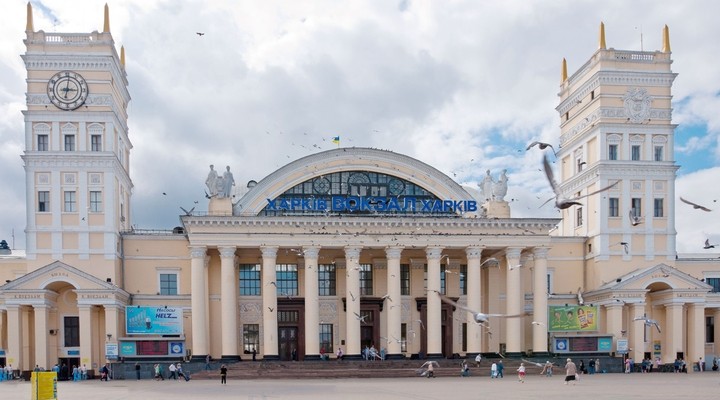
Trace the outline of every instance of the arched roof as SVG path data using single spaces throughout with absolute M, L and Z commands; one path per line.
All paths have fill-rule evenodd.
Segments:
M 334 149 L 317 153 L 301 158 L 282 167 L 264 178 L 238 201 L 233 208 L 233 214 L 237 216 L 254 216 L 259 214 L 267 204 L 267 198 L 273 199 L 282 194 L 294 186 L 314 177 L 325 175 L 336 172 L 353 171 L 359 170 L 382 173 L 403 179 L 422 187 L 441 199 L 465 200 L 473 198 L 469 193 L 453 180 L 435 168 L 414 158 L 390 151 L 368 148 L 360 148 L 353 147 Z

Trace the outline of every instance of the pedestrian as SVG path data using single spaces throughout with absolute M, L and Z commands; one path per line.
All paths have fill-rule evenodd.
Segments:
M 699 372 L 701 372 L 705 371 L 705 364 L 702 357 L 700 357 L 698 363 Z
M 87 380 L 87 369 L 86 364 L 84 364 L 80 367 L 81 379 L 82 380 Z
M 525 363 L 521 363 L 517 370 L 518 376 L 518 380 L 522 383 L 524 383 L 525 373 L 526 375 L 526 370 L 524 364 Z
M 504 378 L 504 372 L 503 374 L 504 368 L 504 366 L 502 360 L 500 360 L 497 365 L 497 372 L 498 378 Z
M 584 360 L 580 360 L 579 369 L 579 374 L 585 374 L 586 370 L 585 367 Z
M 589 374 L 595 374 L 595 371 L 596 363 L 594 359 L 590 359 L 589 363 L 588 364 L 589 367 L 588 368 Z
M 257 353 L 256 349 L 253 346 L 252 355 L 252 361 L 256 361 L 256 357 Z
M 140 362 L 136 362 L 135 364 L 136 380 L 140 380 L 141 378 L 141 367 L 139 363 Z
M 497 363 L 493 362 L 491 366 L 490 373 L 491 379 L 496 378 L 497 378 Z
M 461 377 L 466 377 L 470 376 L 470 372 L 468 364 L 467 364 L 466 360 L 463 360 L 461 364 Z
M 221 380 L 221 384 L 226 384 L 227 376 L 227 367 L 223 364 L 220 369 Z
M 344 355 L 342 347 L 338 347 L 337 354 L 337 359 L 338 361 L 342 360 Z
M 553 364 L 548 360 L 547 360 L 543 367 L 542 371 L 540 373 L 541 375 L 545 375 L 547 377 L 552 377 L 553 373 Z
M 204 369 L 207 370 L 211 370 L 210 361 L 211 363 L 211 356 L 208 354 L 205 359 L 205 364 Z
M 172 379 L 177 380 L 177 369 L 174 363 L 171 363 L 169 366 L 169 373 L 170 371 L 169 379 Z
M 80 373 L 79 368 L 75 365 L 73 365 L 72 369 L 72 373 L 73 381 L 75 382 L 80 381 Z
M 154 379 L 157 381 L 161 380 L 160 367 L 160 366 L 157 362 L 153 367 L 154 375 Z M 164 378 L 163 379 L 164 381 Z
M 602 373 L 603 372 L 600 366 L 600 360 L 599 358 L 595 360 L 595 366 L 596 370 L 598 373 Z
M 186 382 L 190 380 L 189 376 L 185 373 L 183 372 L 182 365 L 179 363 L 178 362 L 176 367 L 178 378 L 182 376 Z
M 481 353 L 478 353 L 475 358 L 475 363 L 477 368 L 478 367 L 479 369 L 481 362 L 482 358 Z
M 109 368 L 107 363 L 101 368 L 100 373 L 101 371 L 101 376 L 100 380 L 103 381 L 108 381 L 109 379 Z
M 576 365 L 572 362 L 571 358 L 567 358 L 565 367 L 566 371 L 565 381 L 564 384 L 567 385 L 569 381 L 573 381 L 573 385 L 575 385 L 575 381 L 577 377 L 577 370 Z
M 626 358 L 624 362 L 625 366 L 625 373 L 627 374 L 631 372 L 631 367 L 630 358 Z

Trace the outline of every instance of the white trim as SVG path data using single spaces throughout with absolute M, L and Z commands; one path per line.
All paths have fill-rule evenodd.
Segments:
M 181 267 L 156 267 L 157 287 L 157 291 L 158 295 L 169 295 L 167 294 L 161 294 L 161 274 L 175 275 L 176 279 L 176 288 L 177 286 L 176 295 L 180 294 L 180 277 Z

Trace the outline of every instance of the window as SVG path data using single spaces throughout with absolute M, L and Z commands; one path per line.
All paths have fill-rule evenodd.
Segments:
M 660 218 L 664 217 L 663 207 L 664 203 L 663 199 L 661 198 L 658 198 L 654 199 L 654 217 L 656 218 Z
M 639 198 L 632 198 L 631 201 L 631 211 L 633 216 L 636 217 L 640 217 L 642 216 L 641 209 L 641 199 Z
M 664 159 L 663 154 L 664 150 L 663 146 L 655 146 L 654 149 L 654 160 L 657 161 L 664 161 Z
M 619 198 L 609 198 L 609 217 L 618 217 L 619 215 Z
M 322 264 L 318 266 L 318 286 L 319 296 L 336 296 L 336 274 L 335 265 L 331 264 Z M 332 348 L 330 348 L 329 352 L 332 352 Z
M 99 152 L 102 151 L 102 136 L 100 135 L 95 134 L 91 135 L 91 151 L 95 152 Z
M 243 324 L 243 349 L 245 353 L 252 353 L 253 350 L 258 350 L 260 346 L 259 345 L 259 324 Z
M 65 191 L 64 194 L 64 212 L 76 212 L 76 192 L 74 191 Z
M 401 323 L 401 352 L 407 352 L 407 324 L 405 323 Z
M 240 296 L 261 296 L 261 269 L 259 264 L 245 264 L 239 266 L 240 292 Z
M 75 135 L 65 135 L 64 138 L 64 151 L 75 151 Z
M 468 351 L 467 350 L 467 323 L 462 323 L 461 331 L 462 339 L 462 346 L 461 350 L 464 352 Z
M 553 293 L 553 289 L 552 284 L 554 271 L 548 271 L 547 276 L 546 274 L 547 293 L 549 294 Z
M 277 294 L 280 296 L 298 296 L 298 279 L 297 264 L 276 264 L 276 282 Z
M 360 295 L 373 295 L 373 273 L 371 264 L 360 264 L 359 276 L 360 282 Z
M 49 191 L 39 191 L 38 194 L 38 212 L 49 212 L 50 210 L 50 200 Z
M 460 268 L 459 278 L 460 294 L 463 295 L 467 295 L 467 265 L 461 265 Z
M 617 160 L 618 158 L 618 145 L 616 144 L 610 144 L 608 150 L 608 159 L 611 160 Z
M 583 208 L 581 207 L 577 207 L 576 212 L 576 227 L 581 227 L 583 224 L 583 216 L 582 211 L 583 213 Z
M 705 323 L 706 327 L 705 332 L 705 343 L 714 343 L 715 340 L 714 335 L 714 316 L 706 316 L 705 319 Z
M 441 268 L 440 277 L 440 293 L 444 294 L 448 294 L 446 292 L 446 277 L 447 275 L 446 270 L 447 266 L 443 265 L 441 265 L 440 270 Z
M 632 145 L 631 148 L 631 160 L 635 161 L 639 161 L 640 159 L 640 152 L 641 146 L 639 145 Z
M 79 316 L 66 316 L 63 318 L 64 322 L 64 347 L 80 347 L 79 322 Z
M 160 273 L 160 295 L 178 295 L 178 275 L 175 273 Z
M 41 134 L 37 135 L 37 151 L 47 151 L 49 150 L 49 146 L 48 135 L 46 134 Z
M 320 324 L 319 329 L 319 348 L 324 350 L 325 353 L 333 353 L 334 346 L 333 343 L 333 324 Z
M 704 282 L 711 286 L 712 286 L 711 293 L 716 293 L 720 292 L 720 278 L 706 278 Z
M 90 191 L 90 212 L 102 212 L 102 192 L 100 191 Z
M 410 295 L 410 264 L 400 264 L 400 275 L 401 295 Z

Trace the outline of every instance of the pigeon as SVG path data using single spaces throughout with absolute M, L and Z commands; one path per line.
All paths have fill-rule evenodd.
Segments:
M 653 319 L 648 318 L 646 315 L 641 316 L 643 317 L 638 317 L 634 318 L 634 321 L 642 321 L 644 322 L 646 326 L 655 326 L 660 334 L 661 330 L 657 321 Z
M 529 360 L 523 359 L 521 359 L 522 361 L 533 365 L 539 367 L 544 367 L 544 364 L 535 362 Z
M 695 203 L 691 202 L 680 197 L 680 200 L 685 203 L 690 205 L 693 206 L 694 209 L 699 209 L 708 212 L 712 211 L 712 210 L 708 208 Z
M 352 300 L 352 301 L 356 301 L 356 298 L 350 290 L 349 292 L 350 296 Z
M 629 212 L 629 216 L 630 222 L 632 226 L 636 226 L 642 223 L 642 218 L 640 215 L 636 215 L 635 210 L 633 207 Z
M 184 212 L 186 216 L 191 216 L 195 208 L 196 207 L 193 207 L 189 210 L 184 209 L 186 208 L 180 207 L 180 209 Z
M 706 239 L 703 249 L 709 249 L 714 248 L 718 245 L 712 244 L 710 244 L 709 239 Z
M 541 150 L 545 150 L 548 146 L 552 149 L 554 154 L 557 155 L 557 154 L 554 148 L 551 144 L 537 141 L 534 141 L 528 145 L 526 149 L 526 151 L 530 150 L 533 147 L 537 145 Z
M 536 321 L 532 321 L 531 324 L 534 325 L 542 326 L 546 326 L 546 324 L 542 322 Z
M 459 304 L 455 302 L 449 298 L 443 295 L 438 292 L 436 292 L 440 297 L 443 302 L 453 305 L 458 308 L 462 309 L 472 314 L 474 321 L 478 324 L 482 324 L 487 323 L 490 317 L 507 318 L 516 318 L 525 316 L 525 314 L 507 315 L 509 314 L 487 314 L 475 311 L 470 309 L 463 305 Z
M 199 36 L 203 36 L 206 34 L 203 32 L 197 32 L 195 33 Z
M 578 196 L 571 198 L 563 198 L 562 193 L 558 184 L 554 179 L 552 169 L 545 155 L 543 158 L 543 164 L 546 175 L 555 195 L 555 207 L 559 209 L 566 209 L 574 205 L 583 205 L 578 200 L 609 189 L 617 185 L 619 181 L 617 181 L 611 185 L 605 187 L 596 191 L 587 194 L 582 196 Z M 552 200 L 552 198 L 542 204 L 543 205 Z
M 583 306 L 584 304 L 584 300 L 582 294 L 582 287 L 579 287 L 577 293 L 577 297 L 578 305 Z

